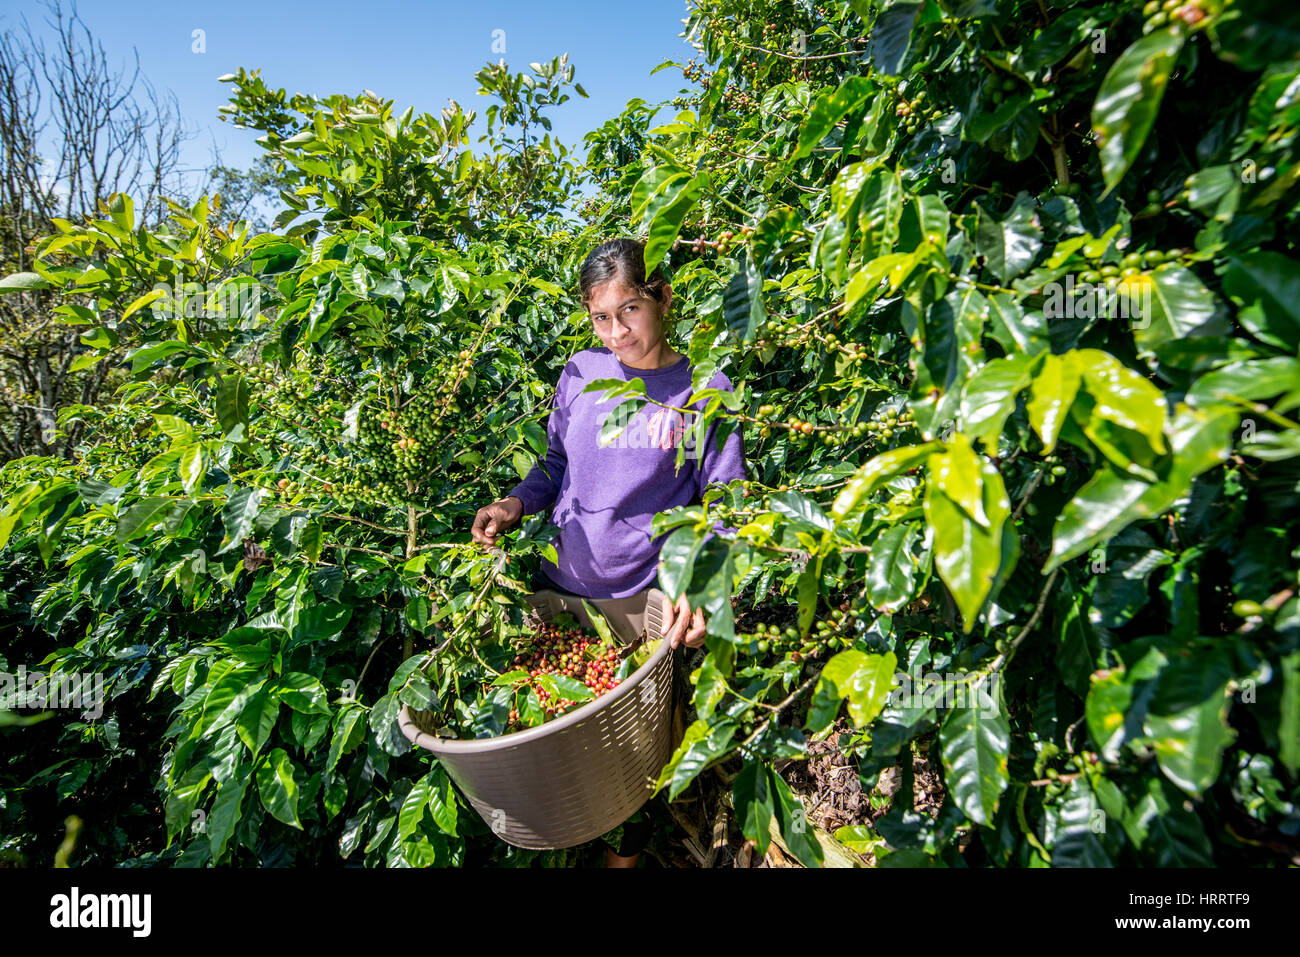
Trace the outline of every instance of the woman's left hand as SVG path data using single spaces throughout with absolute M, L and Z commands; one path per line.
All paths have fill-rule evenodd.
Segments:
M 663 616 L 665 624 L 665 637 L 670 641 L 670 647 L 675 648 L 682 644 L 692 648 L 697 648 L 703 646 L 706 627 L 703 612 L 699 609 L 691 609 L 683 592 L 675 604 L 665 595 L 663 602 Z

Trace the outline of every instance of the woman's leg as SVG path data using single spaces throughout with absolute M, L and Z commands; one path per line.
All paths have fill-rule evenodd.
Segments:
M 642 810 L 632 816 L 634 817 L 623 824 L 622 835 L 618 848 L 607 844 L 606 867 L 635 867 L 641 853 L 648 842 L 653 827 Z

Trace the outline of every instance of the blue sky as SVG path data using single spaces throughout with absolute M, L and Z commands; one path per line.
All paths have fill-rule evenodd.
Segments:
M 142 72 L 155 86 L 175 92 L 187 124 L 199 134 L 186 146 L 185 163 L 192 168 L 207 168 L 216 148 L 227 165 L 246 167 L 259 153 L 254 134 L 217 119 L 230 87 L 215 78 L 239 67 L 260 68 L 268 85 L 306 94 L 357 93 L 364 88 L 396 100 L 399 113 L 407 106 L 437 114 L 451 98 L 480 114 L 471 133 L 471 147 L 487 129 L 483 111 L 494 98 L 476 95 L 475 71 L 503 57 L 514 72 L 527 71 L 529 62 L 547 60 L 566 52 L 589 99 L 576 96 L 550 113 L 555 136 L 583 156 L 582 135 L 618 113 L 634 97 L 653 102 L 670 99 L 687 85 L 679 70 L 667 68 L 650 77 L 649 72 L 666 58 L 684 62 L 698 54 L 681 36 L 686 0 L 644 0 L 638 3 L 598 2 L 420 2 L 416 0 L 280 0 L 158 3 L 135 0 L 79 0 L 78 12 L 116 65 L 133 63 L 132 47 L 138 51 Z M 47 33 L 44 8 L 30 0 L 0 0 L 0 31 L 16 27 L 24 14 L 36 33 Z M 505 53 L 492 51 L 495 30 L 504 30 Z M 195 53 L 194 30 L 201 30 L 205 52 Z M 677 112 L 670 105 L 659 115 L 662 122 Z

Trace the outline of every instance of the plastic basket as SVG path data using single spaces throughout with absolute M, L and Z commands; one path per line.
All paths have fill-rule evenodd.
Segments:
M 627 819 L 649 799 L 656 778 L 681 740 L 682 722 L 673 718 L 678 699 L 674 692 L 674 651 L 662 641 L 649 660 L 609 693 L 543 725 L 487 739 L 450 739 L 433 733 L 430 713 L 401 707 L 398 724 L 409 740 L 435 754 L 462 793 L 496 835 L 512 845 L 532 849 L 570 848 L 600 837 Z M 528 598 L 536 624 L 567 611 L 588 628 L 591 622 L 578 596 L 543 590 Z M 650 589 L 645 618 L 647 641 L 663 637 L 662 591 Z M 587 599 L 599 609 L 602 601 Z

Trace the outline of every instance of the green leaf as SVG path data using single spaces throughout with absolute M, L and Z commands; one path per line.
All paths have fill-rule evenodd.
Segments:
M 1190 270 L 1179 266 L 1162 265 L 1148 274 L 1140 274 L 1121 281 L 1117 292 L 1128 297 L 1140 319 L 1132 324 L 1140 356 L 1152 356 L 1156 347 L 1195 335 L 1228 333 L 1227 322 L 1215 322 L 1218 311 L 1215 297 Z
M 364 739 L 366 711 L 354 705 L 339 712 L 334 719 L 334 730 L 328 754 L 326 768 L 327 772 L 333 772 L 341 758 L 357 748 Z
M 249 402 L 250 392 L 246 381 L 242 375 L 234 374 L 223 378 L 215 399 L 215 412 L 225 438 L 234 441 L 233 435 L 239 434 L 244 442 L 248 441 L 249 419 Z M 242 425 L 242 432 L 237 433 L 237 428 Z
M 430 776 L 426 775 L 414 784 L 403 801 L 398 816 L 398 840 L 404 840 L 416 831 L 422 819 L 429 800 L 431 783 Z
M 923 506 L 927 522 L 933 530 L 933 548 L 935 565 L 938 573 L 951 592 L 964 621 L 964 632 L 969 634 L 990 591 L 1002 560 L 1002 526 L 1010 513 L 1010 505 L 1000 473 L 990 462 L 980 459 L 983 483 L 981 502 L 988 519 L 988 527 L 978 523 L 933 483 L 927 485 Z
M 942 493 L 965 512 L 967 516 L 985 528 L 989 527 L 989 519 L 983 507 L 983 489 L 980 464 L 982 459 L 973 449 L 964 433 L 957 432 L 953 434 L 944 451 L 930 455 L 927 464 L 928 487 Z
M 690 173 L 684 170 L 658 166 L 650 166 L 633 186 L 631 194 L 631 222 L 635 225 L 642 223 L 648 218 L 652 219 L 656 209 L 667 202 L 665 191 L 674 184 L 681 185 L 690 178 Z
M 187 446 L 182 452 L 179 470 L 184 491 L 189 495 L 195 494 L 201 486 L 206 470 L 203 447 L 198 444 Z
M 553 675 L 553 694 L 557 694 L 562 698 L 577 702 L 593 700 L 595 695 L 591 688 L 572 677 L 563 675 Z
M 1184 709 L 1170 714 L 1146 713 L 1144 731 L 1152 739 L 1151 744 L 1162 772 L 1175 784 L 1190 795 L 1199 795 L 1213 785 L 1220 773 L 1223 750 L 1236 736 L 1227 723 L 1228 698 L 1223 685 L 1212 689 L 1203 700 Z
M 805 496 L 794 491 L 772 493 L 769 497 L 772 510 L 787 517 L 797 525 L 809 530 L 832 530 L 834 525 L 817 504 Z
M 924 4 L 919 2 L 897 2 L 878 14 L 871 26 L 864 56 L 871 60 L 878 72 L 885 75 L 897 75 L 900 71 L 910 48 L 912 30 Z
M 1185 400 L 1189 406 L 1204 407 L 1214 404 L 1230 402 L 1229 395 L 1243 400 L 1256 401 L 1273 397 L 1282 393 L 1300 390 L 1300 361 L 1290 357 L 1276 357 L 1267 359 L 1241 361 L 1221 366 L 1198 379 L 1186 393 Z
M 911 553 L 920 534 L 920 525 L 909 523 L 888 528 L 878 536 L 872 545 L 867 559 L 866 578 L 867 598 L 874 608 L 888 614 L 898 611 L 910 601 L 920 566 Z
M 696 558 L 705 540 L 692 527 L 684 526 L 674 530 L 665 540 L 661 548 L 659 560 L 659 582 L 662 589 L 669 598 L 674 601 L 683 593 L 683 589 L 691 582 Z
M 933 441 L 916 446 L 909 446 L 881 453 L 859 467 L 840 490 L 832 506 L 831 514 L 837 523 L 841 523 L 859 508 L 866 499 L 889 479 L 900 473 L 918 465 L 928 458 L 930 454 L 943 448 L 941 443 Z
M 127 542 L 141 533 L 155 527 L 166 515 L 175 503 L 174 499 L 159 496 L 145 498 L 134 504 L 119 515 L 116 531 L 116 543 L 121 544 Z
M 796 587 L 798 606 L 797 626 L 801 634 L 807 634 L 815 615 L 821 576 L 822 554 L 809 559 L 798 579 Z
M 989 454 L 997 454 L 997 442 L 1006 419 L 1015 410 L 1017 394 L 1030 383 L 1029 370 L 1036 360 L 1022 352 L 1013 355 L 988 361 L 966 384 L 962 394 L 961 405 L 962 431 L 976 439 L 982 440 Z
M 1123 826 L 1132 843 L 1141 849 L 1144 864 L 1161 868 L 1180 867 L 1213 867 L 1215 862 L 1209 840 L 1199 816 L 1183 807 L 1185 798 L 1158 776 L 1147 776 L 1145 780 L 1145 793 L 1139 795 L 1124 815 Z
M 661 772 L 654 788 L 655 793 L 669 785 L 669 801 L 673 800 L 714 760 L 731 749 L 732 740 L 739 726 L 736 721 L 728 719 L 720 722 L 711 728 L 705 720 L 697 720 L 688 727 L 679 746 Z
M 206 827 L 213 860 L 219 863 L 240 820 L 240 809 L 251 775 L 249 767 L 245 766 L 228 780 L 221 784 L 206 822 Z
M 1094 412 L 1097 416 L 1145 436 L 1154 452 L 1162 455 L 1167 449 L 1163 433 L 1166 416 L 1166 404 L 1164 395 L 1153 383 L 1106 352 L 1094 349 L 1081 349 L 1074 354 L 1083 378 L 1084 387 L 1096 401 Z
M 1090 393 L 1085 391 L 1080 394 L 1071 409 L 1071 421 L 1080 428 L 1089 442 L 1116 468 L 1134 477 L 1150 482 L 1159 481 L 1156 469 L 1158 456 L 1147 437 L 1133 430 L 1115 424 L 1099 414 L 1102 404 L 1094 399 Z
M 1077 353 L 1072 351 L 1063 355 L 1045 354 L 1042 358 L 1042 364 L 1033 379 L 1027 409 L 1030 423 L 1041 439 L 1046 454 L 1052 453 L 1055 449 L 1062 425 L 1076 397 L 1081 380 L 1081 374 L 1078 365 Z
M 1010 727 L 1001 702 L 1001 690 L 999 685 L 980 707 L 961 705 L 950 710 L 939 732 L 946 783 L 955 803 L 970 820 L 982 825 L 990 826 L 1002 796 L 1009 782 L 1008 759 L 1010 739 Z
M 619 437 L 630 425 L 645 403 L 639 399 L 627 399 L 614 408 L 604 419 L 601 425 L 598 442 L 600 446 L 605 446 Z
M 742 834 L 745 838 L 755 841 L 759 856 L 766 854 L 770 842 L 769 829 L 775 810 L 775 797 L 771 788 L 770 771 L 761 760 L 748 760 L 744 764 L 733 785 L 733 803 Z
M 1112 867 L 1114 862 L 1108 850 L 1104 827 L 1098 827 L 1099 816 L 1103 815 L 1096 798 L 1086 779 L 1079 777 L 1070 782 L 1055 815 L 1055 839 L 1051 844 L 1053 867 Z M 1104 816 L 1099 819 L 1104 823 Z
M 123 312 L 121 317 L 123 321 L 129 318 L 134 314 L 167 294 L 166 289 L 155 289 L 142 295 L 133 301 Z
M 27 272 L 18 272 L 0 278 L 0 294 L 18 291 L 50 288 L 51 284 L 37 273 Z
M 1300 348 L 1300 262 L 1275 252 L 1258 250 L 1247 256 L 1231 256 L 1223 281 L 1224 292 L 1240 307 L 1237 316 L 1242 325 L 1262 341 L 1291 353 Z
M 287 672 L 275 681 L 272 689 L 277 698 L 294 710 L 303 713 L 331 714 L 326 693 L 320 681 L 313 676 L 302 672 Z
M 990 335 L 1001 345 L 1006 353 L 1011 354 L 1018 351 L 1032 356 L 1051 351 L 1051 345 L 1045 318 L 1040 311 L 1026 313 L 1021 304 L 1008 292 L 994 292 L 988 298 Z
M 430 772 L 429 807 L 435 823 L 443 832 L 451 836 L 456 836 L 457 832 L 458 812 L 455 792 L 449 777 L 440 764 Z
M 686 182 L 674 181 L 664 192 L 666 201 L 655 209 L 649 226 L 648 235 L 644 250 L 645 273 L 650 274 L 662 261 L 665 254 L 672 246 L 680 232 L 683 221 L 709 183 L 708 170 L 702 170 Z
M 192 444 L 195 440 L 195 433 L 193 427 L 177 416 L 154 413 L 154 417 L 160 429 L 172 439 L 173 446 L 183 446 Z
M 1106 186 L 1102 199 L 1118 184 L 1137 157 L 1155 121 L 1172 68 L 1185 40 L 1185 32 L 1171 26 L 1153 32 L 1134 43 L 1119 56 L 1102 82 L 1092 109 L 1092 125 L 1098 139 L 1103 178 Z
M 1300 770 L 1300 651 L 1293 651 L 1280 657 L 1280 669 L 1282 673 L 1282 688 L 1277 733 L 1279 745 L 1278 758 L 1293 776 Z
M 248 487 L 234 491 L 222 509 L 222 518 L 225 530 L 225 543 L 215 554 L 222 554 L 231 549 L 242 545 L 244 538 L 248 536 L 253 527 L 259 512 L 259 503 L 262 490 L 256 487 Z
M 723 297 L 723 312 L 726 325 L 738 339 L 747 343 L 753 341 L 757 330 L 767 320 L 762 295 L 762 275 L 749 258 L 747 248 L 741 248 L 738 269 L 726 288 Z
M 975 245 L 977 253 L 984 257 L 986 267 L 1005 285 L 1029 268 L 1042 245 L 1042 229 L 1038 224 L 1034 202 L 1026 192 L 1021 192 L 1004 218 L 1000 220 L 981 203 L 976 203 Z
M 587 384 L 582 390 L 583 394 L 598 391 L 604 393 L 597 401 L 601 403 L 630 395 L 646 397 L 645 382 L 639 376 L 628 380 L 614 378 L 598 379 Z M 544 434 L 536 423 L 527 423 L 524 428 L 531 424 L 537 429 L 536 437 L 529 435 L 529 440 L 538 454 L 543 454 L 546 450 Z
M 109 210 L 112 221 L 123 230 L 130 232 L 134 230 L 135 226 L 133 207 L 133 203 L 129 195 L 123 192 L 118 192 L 113 194 L 109 202 Z
M 276 748 L 257 767 L 256 782 L 263 806 L 272 816 L 286 824 L 303 829 L 297 813 L 298 788 L 293 775 L 293 765 L 289 755 L 282 749 Z
M 804 727 L 815 732 L 821 731 L 833 721 L 841 701 L 847 698 L 849 716 L 855 728 L 866 728 L 883 709 L 890 695 L 897 659 L 891 651 L 883 655 L 865 653 L 851 649 L 835 654 L 827 663 L 820 674 Z
M 783 778 L 773 770 L 766 768 L 769 778 L 770 788 L 776 799 L 775 809 L 779 833 L 790 851 L 806 868 L 819 867 L 824 859 L 824 852 L 816 837 L 814 825 L 808 821 L 801 801 L 790 790 Z
M 693 703 L 698 715 L 704 719 L 712 716 L 715 708 L 729 690 L 725 675 L 719 670 L 715 654 L 709 653 L 695 675 L 695 687 L 693 697 Z
M 819 95 L 800 130 L 798 147 L 790 159 L 798 160 L 811 154 L 812 150 L 826 137 L 834 126 L 848 113 L 858 107 L 876 91 L 876 83 L 866 76 L 853 75 L 844 79 L 837 88 L 825 90 Z
M 138 373 L 146 367 L 159 360 L 190 348 L 186 343 L 176 340 L 169 340 L 163 342 L 147 345 L 140 348 L 130 353 L 128 357 L 132 363 L 132 374 Z
M 211 761 L 194 765 L 185 772 L 167 794 L 164 807 L 164 820 L 168 835 L 168 845 L 177 834 L 190 826 L 192 822 L 191 815 L 208 784 L 212 780 Z
M 258 691 L 247 702 L 236 720 L 236 730 L 240 738 L 249 749 L 252 755 L 256 756 L 270 736 L 279 712 L 280 702 L 266 691 Z
M 1053 531 L 1053 551 L 1043 570 L 1045 574 L 1067 561 L 1091 549 L 1096 543 L 1112 537 L 1133 521 L 1161 514 L 1189 489 L 1194 476 L 1227 460 L 1238 417 L 1233 411 L 1217 407 L 1201 411 L 1181 404 L 1170 430 L 1170 444 L 1174 462 L 1165 480 L 1149 483 L 1129 476 L 1106 464 L 1083 486 L 1057 517 Z

